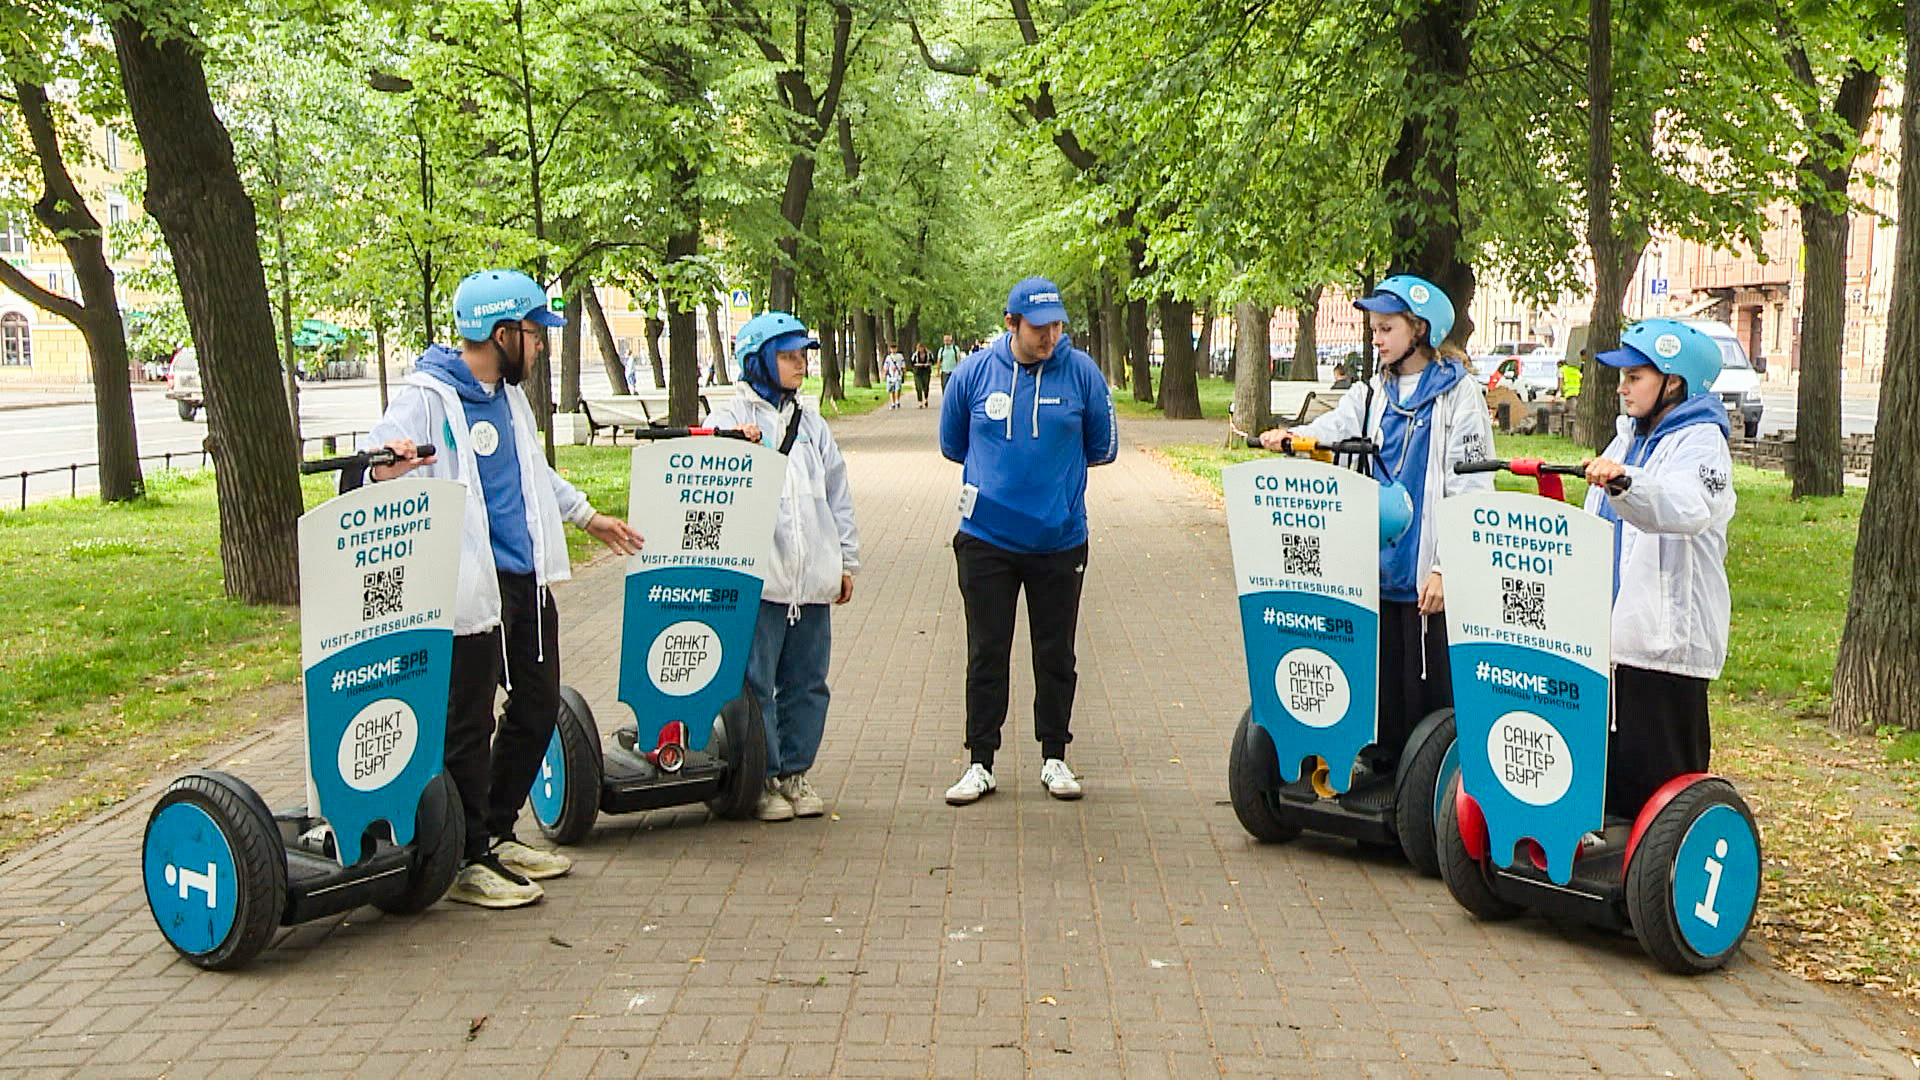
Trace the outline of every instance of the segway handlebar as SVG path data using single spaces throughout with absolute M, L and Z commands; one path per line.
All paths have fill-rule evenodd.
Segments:
M 311 474 L 349 469 L 361 469 L 389 465 L 400 459 L 394 451 L 385 447 L 380 447 L 354 454 L 299 462 L 299 471 L 303 474 Z M 431 445 L 419 445 L 415 447 L 415 457 L 421 459 L 434 456 L 436 448 Z
M 743 441 L 750 441 L 741 430 L 732 428 L 698 427 L 643 427 L 634 430 L 635 438 L 642 440 L 660 440 L 693 436 L 705 436 L 737 439 Z
M 1379 446 L 1367 438 L 1352 438 L 1334 441 L 1321 440 L 1306 436 L 1290 436 L 1283 439 L 1279 453 L 1295 456 L 1310 456 L 1323 459 L 1333 455 L 1376 455 L 1380 453 Z M 1264 449 L 1260 435 L 1237 431 L 1234 432 L 1244 438 L 1248 449 Z
M 1477 461 L 1455 463 L 1453 469 L 1456 474 L 1466 474 L 1507 471 L 1519 476 L 1565 475 L 1585 477 L 1586 463 L 1565 464 L 1551 463 L 1539 459 L 1523 458 L 1519 459 L 1485 459 Z M 1622 475 L 1609 482 L 1606 486 L 1609 492 L 1616 495 L 1626 492 L 1631 486 L 1631 477 Z

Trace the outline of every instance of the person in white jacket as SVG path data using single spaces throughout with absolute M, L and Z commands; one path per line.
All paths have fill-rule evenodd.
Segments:
M 1598 354 L 1598 362 L 1622 369 L 1619 390 L 1623 410 L 1613 442 L 1585 468 L 1590 487 L 1585 507 L 1615 525 L 1615 592 L 1612 620 L 1613 729 L 1609 745 L 1606 807 L 1609 814 L 1633 818 L 1659 787 L 1677 775 L 1707 770 L 1711 753 L 1708 684 L 1720 673 L 1726 657 L 1731 604 L 1725 564 L 1729 526 L 1738 501 L 1732 486 L 1728 414 L 1709 388 L 1723 366 L 1719 346 L 1698 329 L 1671 319 L 1648 319 L 1626 330 L 1620 348 Z M 1610 495 L 1605 485 L 1624 477 L 1630 482 L 1625 491 Z
M 767 312 L 747 322 L 736 335 L 735 352 L 742 375 L 732 399 L 716 408 L 707 419 L 712 427 L 737 427 L 753 439 L 778 448 L 788 459 L 770 564 L 748 660 L 747 683 L 762 711 L 768 745 L 766 782 L 756 812 L 761 821 L 779 821 L 823 815 L 826 803 L 808 779 L 823 738 L 830 696 L 827 680 L 831 646 L 831 606 L 849 602 L 859 564 L 859 538 L 843 457 L 823 417 L 795 397 L 807 373 L 808 352 L 821 346 L 798 319 L 784 312 Z
M 1373 345 L 1382 362 L 1373 378 L 1351 385 L 1334 410 L 1295 431 L 1270 430 L 1260 436 L 1266 448 L 1279 450 L 1283 439 L 1297 434 L 1328 442 L 1365 436 L 1381 448 L 1372 463 L 1372 476 L 1383 484 L 1400 484 L 1410 497 L 1414 515 L 1408 529 L 1380 549 L 1380 654 L 1376 744 L 1362 753 L 1362 764 L 1381 774 L 1392 773 L 1414 726 L 1426 716 L 1453 703 L 1444 608 L 1443 580 L 1437 557 L 1437 506 L 1443 497 L 1493 488 L 1489 474 L 1455 475 L 1452 465 L 1487 458 L 1493 443 L 1484 390 L 1453 351 L 1439 351 L 1455 320 L 1453 304 L 1440 287 L 1414 275 L 1394 275 L 1353 306 L 1371 313 Z
M 562 519 L 584 529 L 617 553 L 637 553 L 643 540 L 624 520 L 596 513 L 586 498 L 542 460 L 531 407 L 519 384 L 545 344 L 546 328 L 565 324 L 549 307 L 544 290 L 522 272 L 494 270 L 475 273 L 460 281 L 452 301 L 462 347 L 431 346 L 363 444 L 393 449 L 399 460 L 370 470 L 374 481 L 389 480 L 417 469 L 467 485 L 445 747 L 445 769 L 459 790 L 466 820 L 466 857 L 447 898 L 494 909 L 536 903 L 544 894 L 537 880 L 563 876 L 572 866 L 566 855 L 520 843 L 513 831 L 556 725 L 559 696 L 559 624 L 549 585 L 571 576 Z M 496 734 L 495 695 L 505 685 L 509 697 Z M 417 455 L 418 446 L 432 446 L 432 455 Z

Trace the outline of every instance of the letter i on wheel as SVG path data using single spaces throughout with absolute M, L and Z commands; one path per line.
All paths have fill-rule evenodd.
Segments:
M 533 815 L 547 838 L 566 845 L 582 840 L 602 812 L 618 814 L 703 802 L 720 817 L 750 817 L 763 784 L 767 753 L 763 719 L 744 681 L 786 470 L 785 455 L 719 429 L 643 428 L 632 458 L 628 520 L 647 540 L 643 551 L 626 559 L 618 697 L 638 719 L 617 729 L 605 746 L 590 707 L 578 690 L 563 686 L 558 722 L 531 794 Z
M 1445 778 L 1452 772 L 1453 726 L 1451 710 L 1440 710 L 1416 724 L 1394 770 L 1384 776 L 1356 763 L 1377 737 L 1380 548 L 1403 533 L 1412 517 L 1412 501 L 1400 485 L 1382 485 L 1365 472 L 1331 465 L 1332 454 L 1351 455 L 1363 465 L 1378 448 L 1363 438 L 1324 446 L 1294 438 L 1282 457 L 1231 466 L 1222 471 L 1251 701 L 1235 729 L 1229 755 L 1229 793 L 1237 816 L 1250 835 L 1263 842 L 1284 842 L 1307 830 L 1354 839 L 1364 846 L 1398 848 L 1422 874 L 1438 873 L 1434 823 Z
M 201 771 L 174 780 L 149 815 L 142 846 L 143 878 L 150 911 L 167 942 L 190 963 L 215 971 L 241 967 L 268 945 L 276 929 L 371 905 L 393 914 L 417 914 L 438 901 L 455 878 L 464 844 L 464 820 L 456 791 L 443 769 L 456 579 L 467 488 L 457 482 L 413 477 L 353 490 L 308 512 L 299 520 L 307 803 L 276 814 L 247 783 L 223 772 Z M 309 472 L 385 463 L 374 452 L 302 465 Z
M 1559 473 L 1578 473 L 1581 467 L 1518 459 L 1455 466 L 1462 471 L 1503 469 L 1540 479 L 1543 496 L 1506 492 L 1455 496 L 1439 507 L 1441 542 L 1449 577 L 1447 610 L 1458 736 L 1459 774 L 1441 808 L 1440 865 L 1449 893 L 1474 916 L 1493 920 L 1532 910 L 1609 929 L 1631 929 L 1647 953 L 1670 971 L 1692 974 L 1718 968 L 1735 953 L 1754 919 L 1762 871 L 1759 837 L 1751 812 L 1731 784 L 1715 775 L 1687 774 L 1671 778 L 1630 820 L 1605 814 L 1610 702 L 1613 529 L 1597 517 L 1560 501 Z

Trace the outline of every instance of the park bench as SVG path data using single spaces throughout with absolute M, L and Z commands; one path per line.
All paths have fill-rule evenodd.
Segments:
M 580 411 L 588 426 L 588 441 L 590 445 L 600 431 L 607 430 L 616 445 L 621 430 L 636 433 L 640 428 L 665 425 L 668 409 L 668 393 L 664 390 L 652 390 L 632 394 L 589 397 L 581 396 Z M 711 410 L 705 393 L 698 397 L 700 417 L 704 418 Z
M 1270 403 L 1276 426 L 1291 428 L 1308 422 L 1334 409 L 1346 390 L 1333 390 L 1330 385 L 1310 382 L 1275 381 L 1271 385 Z

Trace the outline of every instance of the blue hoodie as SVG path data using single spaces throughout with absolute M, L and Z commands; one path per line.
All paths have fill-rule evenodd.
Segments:
M 462 403 L 478 465 L 479 479 L 486 506 L 495 566 L 500 573 L 533 574 L 533 546 L 525 512 L 513 418 L 506 395 L 497 392 L 491 393 L 477 381 L 457 350 L 435 344 L 416 362 L 419 370 L 452 387 Z
M 1650 432 L 1633 435 L 1621 464 L 1627 466 L 1642 466 L 1649 460 L 1659 442 L 1680 429 L 1701 424 L 1716 425 L 1725 439 L 1730 433 L 1730 424 L 1726 410 L 1718 397 L 1711 394 L 1697 394 L 1679 403 L 1666 412 Z M 1614 530 L 1614 577 L 1613 594 L 1617 598 L 1621 583 L 1622 520 L 1610 499 L 1601 499 L 1597 508 L 1598 516 L 1610 523 Z
M 966 359 L 952 375 L 941 406 L 940 443 L 944 457 L 963 464 L 963 482 L 977 489 L 971 513 L 961 519 L 960 531 L 1004 549 L 1028 553 L 1054 553 L 1085 544 L 1088 535 L 1085 505 L 1087 468 L 1112 462 L 1117 454 L 1117 430 L 1110 392 L 1093 359 L 1063 336 L 1051 357 L 1029 368 L 1015 363 L 1009 333 L 1004 335 Z
M 1397 400 L 1397 377 L 1386 375 L 1382 390 L 1386 400 L 1378 435 L 1382 450 L 1374 465 L 1375 478 L 1384 484 L 1397 481 L 1406 489 L 1416 509 L 1424 503 L 1433 426 L 1432 415 L 1435 401 L 1465 377 L 1465 369 L 1455 359 L 1430 362 L 1422 371 L 1413 392 L 1406 401 Z M 1417 563 L 1421 544 L 1421 526 L 1424 515 L 1416 512 L 1410 527 L 1393 543 L 1380 548 L 1381 597 L 1401 603 L 1412 603 L 1418 599 Z

